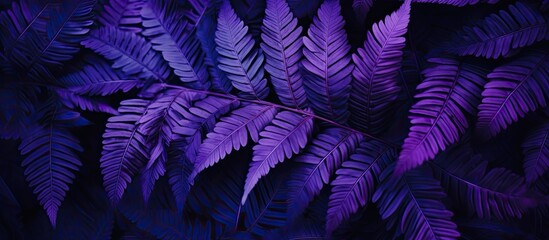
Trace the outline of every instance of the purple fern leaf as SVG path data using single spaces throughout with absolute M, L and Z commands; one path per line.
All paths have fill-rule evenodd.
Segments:
M 264 70 L 263 65 L 264 57 L 262 52 L 254 48 L 255 42 L 248 32 L 248 28 L 237 16 L 227 0 L 221 7 L 219 12 L 218 23 L 215 40 L 219 57 L 219 68 L 226 73 L 235 88 L 239 90 L 244 97 L 262 99 L 266 98 L 269 93 L 267 82 L 264 78 Z
M 261 136 L 258 144 L 253 149 L 253 156 L 252 160 L 244 187 L 244 193 L 242 199 L 243 206 L 249 194 L 260 178 L 268 174 L 271 168 L 296 154 L 305 147 L 311 135 L 313 128 L 313 118 L 311 115 L 303 116 L 303 115 L 287 111 L 282 111 L 277 114 L 271 124 L 258 134 Z
M 523 178 L 504 168 L 500 168 L 488 169 L 488 161 L 482 161 L 481 156 L 472 154 L 472 149 L 465 148 L 456 148 L 446 152 L 439 158 L 431 162 L 436 178 L 440 179 L 441 183 L 451 196 L 456 198 L 459 202 L 465 205 L 470 213 L 474 213 L 479 217 L 488 219 L 494 217 L 501 220 L 511 217 L 521 218 L 526 213 L 527 209 L 533 207 L 537 204 L 538 200 L 532 193 L 528 191 Z
M 530 133 L 522 144 L 522 147 L 525 158 L 523 163 L 524 167 L 526 182 L 529 183 L 533 183 L 546 172 L 549 170 L 549 124 L 545 123 L 530 132 Z
M 154 49 L 162 53 L 163 57 L 174 70 L 175 75 L 179 76 L 180 80 L 187 86 L 200 89 L 209 89 L 208 74 L 204 61 L 204 55 L 200 48 L 200 44 L 193 32 L 187 32 L 187 22 L 176 12 L 177 8 L 174 1 L 168 1 L 160 0 L 150 2 L 145 5 L 141 12 L 144 28 L 143 35 L 147 37 L 151 42 Z
M 474 65 L 460 62 L 457 58 L 434 58 L 429 60 L 434 66 L 423 70 L 424 81 L 418 85 L 415 97 L 418 101 L 412 106 L 409 117 L 412 125 L 408 136 L 404 141 L 396 169 L 397 174 L 401 173 L 420 165 L 425 161 L 433 159 L 438 152 L 443 150 L 449 145 L 458 141 L 469 125 L 466 114 L 474 115 L 476 106 L 480 103 L 479 95 L 485 82 L 484 78 L 486 71 Z
M 287 106 L 302 108 L 306 107 L 307 101 L 303 84 L 303 80 L 298 67 L 298 64 L 302 57 L 302 53 L 301 49 L 303 45 L 301 35 L 302 31 L 302 27 L 298 26 L 298 22 L 291 12 L 285 0 L 267 0 L 266 16 L 263 22 L 263 29 L 261 47 L 266 55 L 266 64 L 265 69 L 271 75 L 271 79 L 275 92 L 282 103 Z
M 525 116 L 526 113 L 534 111 L 539 108 L 547 106 L 547 98 L 549 95 L 549 86 L 546 80 L 549 78 L 549 51 L 541 49 L 526 52 L 519 58 L 509 63 L 494 69 L 488 76 L 489 82 L 485 85 L 485 89 L 482 93 L 482 103 L 478 106 L 479 111 L 478 115 L 477 128 L 484 136 L 494 136 L 502 130 L 507 128 L 507 126 Z
M 356 54 L 353 54 L 352 58 L 355 65 L 353 76 L 351 98 L 350 102 L 351 114 L 351 123 L 358 128 L 375 133 L 379 133 L 383 128 L 386 119 L 390 104 L 397 98 L 400 90 L 397 79 L 398 72 L 402 59 L 405 42 L 404 36 L 407 31 L 410 15 L 410 4 L 407 0 L 399 9 L 390 15 L 386 16 L 385 20 L 374 25 L 372 30 L 367 33 L 366 40 L 363 48 L 358 49 Z
M 83 150 L 78 141 L 64 126 L 68 126 L 78 124 L 82 119 L 78 113 L 65 110 L 58 107 L 56 107 L 46 115 L 52 118 L 46 126 L 33 128 L 22 137 L 22 141 L 19 147 L 21 154 L 26 156 L 22 163 L 25 170 L 26 179 L 34 190 L 40 203 L 45 209 L 51 223 L 55 228 L 57 216 L 57 213 L 69 187 L 75 177 L 74 172 L 79 170 L 81 163 L 77 155 L 78 152 L 82 152 Z
M 117 115 L 119 113 L 109 105 L 100 101 L 87 97 L 79 95 L 67 90 L 58 88 L 60 89 L 54 89 L 57 95 L 59 100 L 67 107 L 71 109 L 79 108 L 79 109 L 97 112 L 109 113 L 113 115 Z
M 395 165 L 394 163 L 382 171 L 380 178 L 380 184 L 373 196 L 373 200 L 377 206 L 383 219 L 391 219 L 388 226 L 393 226 L 396 224 L 397 229 L 404 234 L 404 239 L 457 239 L 461 236 L 457 229 L 456 224 L 451 221 L 453 214 L 451 211 L 447 210 L 441 200 L 446 196 L 442 190 L 438 181 L 431 176 L 426 168 L 421 168 L 413 170 L 398 178 L 392 178 Z
M 249 104 L 231 112 L 229 116 L 223 118 L 216 124 L 213 132 L 207 134 L 207 138 L 203 142 L 199 149 L 199 153 L 196 159 L 194 171 L 190 178 L 191 182 L 196 175 L 206 168 L 211 166 L 228 155 L 234 150 L 238 150 L 242 147 L 248 145 L 248 136 L 250 136 L 254 142 L 259 142 L 259 133 L 266 125 L 272 121 L 276 113 L 276 107 L 269 105 L 261 105 Z
M 307 95 L 312 108 L 317 114 L 344 124 L 349 116 L 348 107 L 348 103 L 350 92 L 351 74 L 353 67 L 350 61 L 349 53 L 350 49 L 344 27 L 345 22 L 341 14 L 341 8 L 338 0 L 326 0 L 321 6 L 308 31 L 308 35 L 303 38 L 304 47 L 303 51 L 304 57 L 302 64 L 305 69 L 304 80 Z
M 144 0 L 112 0 L 108 4 L 103 5 L 103 10 L 99 16 L 98 21 L 104 26 L 111 26 L 116 27 L 122 30 L 137 33 L 142 31 L 141 25 L 142 21 L 140 14 L 140 12 L 145 2 Z
M 126 32 L 110 27 L 105 27 L 93 31 L 87 39 L 81 42 L 82 45 L 105 57 L 113 62 L 112 68 L 119 69 L 126 74 L 130 75 L 135 75 L 142 79 L 147 80 L 151 79 L 159 81 L 166 81 L 170 73 L 170 69 L 162 57 L 154 51 L 151 44 L 142 37 L 130 32 Z
M 509 55 L 510 50 L 531 45 L 536 42 L 549 38 L 549 23 L 539 11 L 526 3 L 518 2 L 513 5 L 510 5 L 508 11 L 500 10 L 499 14 L 493 14 L 486 18 L 476 26 L 466 27 L 457 35 L 455 40 L 451 42 L 447 50 L 462 56 L 467 55 L 481 56 L 487 58 L 497 58 Z
M 351 155 L 348 160 L 343 161 L 342 166 L 336 172 L 337 178 L 331 182 L 332 188 L 328 208 L 326 229 L 329 234 L 333 232 L 341 223 L 349 219 L 358 209 L 366 206 L 374 192 L 374 184 L 380 176 L 381 172 L 388 163 L 392 162 L 396 155 L 395 151 L 388 147 L 380 143 L 372 141 L 363 141 L 357 149 L 355 154 Z
M 332 175 L 344 160 L 348 158 L 358 145 L 362 139 L 362 135 L 338 128 L 329 128 L 318 135 L 306 149 L 304 154 L 299 156 L 294 160 L 300 164 L 293 169 L 288 181 L 289 191 L 289 210 L 290 218 L 294 219 L 305 210 L 307 206 L 320 192 L 324 185 L 329 183 Z
M 99 58 L 91 57 L 86 59 L 87 64 L 78 68 L 74 71 L 64 75 L 56 80 L 71 92 L 81 95 L 99 95 L 104 96 L 113 94 L 118 91 L 127 92 L 132 89 L 141 87 L 143 85 L 143 81 L 125 76 L 116 72 L 109 66 L 107 62 Z
M 139 99 L 123 100 L 118 110 L 120 115 L 109 118 L 103 138 L 103 147 L 102 156 L 100 160 L 104 183 L 109 199 L 115 204 L 119 202 L 125 190 L 135 174 L 144 166 L 149 156 L 149 147 L 146 141 L 146 137 L 139 132 L 137 123 L 146 111 L 150 101 Z

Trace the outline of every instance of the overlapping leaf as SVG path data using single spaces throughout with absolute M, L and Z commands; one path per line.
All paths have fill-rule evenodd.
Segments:
M 198 155 L 195 164 L 195 170 L 191 176 L 191 180 L 199 173 L 206 168 L 218 162 L 234 150 L 238 150 L 243 146 L 247 146 L 249 136 L 255 142 L 259 141 L 259 132 L 268 124 L 272 121 L 276 113 L 276 109 L 272 106 L 268 105 L 263 105 L 249 104 L 231 112 L 229 116 L 223 118 L 216 124 L 213 132 L 209 133 L 200 147 Z
M 377 206 L 383 219 L 389 219 L 389 226 L 396 226 L 404 235 L 404 239 L 458 239 L 460 236 L 455 223 L 451 221 L 453 213 L 447 209 L 441 201 L 445 196 L 437 180 L 433 179 L 425 168 L 411 171 L 398 178 L 393 178 L 394 164 L 383 170 L 380 179 L 381 183 L 373 196 L 373 200 Z
M 266 98 L 269 93 L 267 82 L 264 78 L 264 70 L 263 65 L 264 57 L 262 52 L 254 48 L 255 43 L 248 31 L 248 27 L 239 19 L 228 2 L 224 2 L 219 12 L 218 23 L 215 40 L 219 57 L 219 68 L 225 72 L 235 88 L 241 91 L 243 96 L 248 97 L 262 99 Z
M 332 188 L 328 209 L 327 218 L 327 224 L 326 228 L 328 233 L 332 232 L 343 222 L 349 219 L 352 215 L 369 202 L 374 192 L 374 186 L 382 171 L 396 156 L 395 151 L 389 147 L 385 146 L 381 143 L 373 141 L 363 141 L 357 148 L 356 153 L 350 156 L 348 160 L 343 161 L 342 165 L 336 172 L 337 177 L 331 182 Z
M 81 66 L 57 79 L 58 82 L 72 92 L 76 94 L 85 95 L 99 95 L 104 96 L 112 94 L 118 91 L 127 92 L 134 88 L 140 87 L 143 85 L 143 81 L 133 78 L 125 76 L 122 74 L 118 73 L 111 68 L 107 62 L 98 58 L 92 57 L 87 57 L 88 59 L 85 65 Z
M 252 160 L 244 188 L 244 193 L 242 199 L 242 204 L 245 203 L 248 195 L 261 177 L 267 175 L 271 168 L 296 154 L 305 147 L 311 135 L 313 128 L 313 117 L 309 115 L 304 116 L 300 114 L 287 111 L 282 111 L 277 114 L 269 126 L 266 126 L 264 130 L 259 133 L 261 137 L 258 143 L 253 149 L 253 156 Z
M 142 21 L 140 14 L 142 8 L 145 2 L 144 0 L 111 0 L 103 6 L 103 10 L 98 17 L 98 21 L 105 26 L 113 26 L 125 31 L 128 31 L 137 33 L 142 31 L 141 25 Z
M 283 104 L 291 107 L 306 108 L 307 101 L 303 84 L 303 79 L 299 70 L 298 64 L 302 57 L 302 50 L 303 42 L 301 37 L 302 27 L 298 26 L 298 22 L 291 12 L 285 0 L 267 0 L 266 14 L 262 28 L 263 32 L 261 36 L 263 41 L 261 47 L 266 55 L 266 63 L 265 68 L 271 77 L 271 82 L 278 97 Z
M 400 173 L 420 165 L 427 160 L 433 159 L 438 152 L 443 150 L 449 145 L 457 142 L 469 125 L 466 114 L 474 114 L 476 106 L 480 103 L 479 95 L 485 82 L 484 78 L 486 71 L 472 64 L 465 63 L 454 58 L 448 57 L 446 58 L 434 58 L 429 60 L 434 66 L 423 70 L 424 80 L 417 88 L 418 93 L 414 96 L 417 101 L 410 110 L 411 127 L 408 136 L 404 141 L 396 169 Z
M 154 49 L 162 53 L 164 58 L 174 70 L 174 72 L 184 84 L 190 87 L 201 89 L 209 89 L 208 74 L 204 61 L 204 54 L 200 49 L 200 43 L 194 35 L 195 31 L 187 32 L 187 22 L 176 13 L 178 9 L 174 1 L 170 1 L 158 0 L 147 3 L 143 8 L 141 12 L 144 28 L 143 35 L 147 37 L 151 42 Z
M 341 14 L 341 8 L 338 0 L 326 0 L 321 6 L 313 20 L 313 24 L 309 27 L 308 34 L 303 39 L 304 47 L 303 52 L 304 58 L 302 63 L 305 70 L 304 77 L 304 83 L 306 88 L 306 92 L 312 108 L 317 114 L 344 124 L 349 117 L 348 106 L 348 102 L 351 89 L 351 74 L 353 67 L 350 61 L 349 53 L 350 49 L 344 27 L 345 22 Z
M 390 15 L 386 16 L 385 20 L 373 25 L 373 29 L 367 33 L 366 40 L 363 48 L 358 49 L 356 54 L 352 56 L 354 64 L 351 98 L 350 104 L 351 110 L 351 123 L 355 126 L 361 129 L 376 133 L 382 130 L 386 121 L 387 112 L 390 110 L 390 105 L 398 96 L 400 89 L 397 83 L 397 76 L 402 58 L 405 41 L 404 35 L 407 31 L 410 15 L 410 2 L 406 1 L 399 9 Z
M 532 183 L 549 170 L 549 125 L 545 123 L 531 131 L 527 138 L 523 141 L 522 146 L 523 152 L 525 156 L 523 166 L 524 164 L 525 178 L 528 183 Z
M 449 44 L 448 51 L 461 55 L 473 55 L 478 57 L 495 58 L 508 56 L 511 52 L 511 50 L 531 45 L 536 42 L 549 38 L 549 23 L 540 11 L 527 3 L 518 2 L 513 5 L 510 5 L 507 11 L 501 10 L 496 14 L 494 13 L 480 22 L 475 26 L 470 26 L 464 27 L 462 31 L 458 33 L 455 39 Z
M 143 116 L 146 111 L 150 101 L 142 99 L 131 99 L 122 101 L 118 111 L 120 115 L 109 118 L 103 138 L 103 147 L 102 156 L 100 160 L 105 189 L 106 189 L 109 199 L 114 203 L 118 203 L 129 183 L 131 183 L 132 179 L 145 164 L 149 157 L 149 147 L 146 141 L 146 137 L 139 132 L 137 123 Z
M 125 32 L 116 28 L 108 27 L 104 27 L 93 31 L 88 38 L 80 43 L 84 46 L 112 61 L 113 63 L 112 67 L 120 70 L 129 75 L 134 75 L 145 80 L 149 80 L 166 81 L 170 73 L 169 67 L 159 54 L 152 49 L 152 45 L 142 37 L 130 32 Z
M 362 137 L 361 135 L 350 131 L 338 128 L 329 128 L 324 131 L 314 138 L 303 154 L 294 159 L 299 164 L 293 168 L 288 181 L 289 195 L 289 212 L 292 218 L 294 218 L 304 211 L 307 205 L 312 201 L 315 196 L 319 194 L 324 185 L 328 183 L 332 175 L 340 166 L 352 153 L 358 145 Z
M 506 219 L 510 217 L 514 217 L 521 218 L 525 213 L 527 209 L 534 206 L 537 202 L 535 197 L 529 193 L 524 183 L 524 179 L 506 169 L 502 168 L 487 169 L 488 161 L 483 161 L 479 155 L 473 155 L 470 149 L 457 147 L 432 163 L 435 175 L 441 182 L 446 191 L 466 206 L 469 211 L 474 213 L 481 218 L 488 218 L 495 217 L 499 219 Z
M 485 89 L 482 93 L 482 102 L 479 107 L 477 127 L 484 135 L 493 136 L 495 135 L 512 123 L 517 121 L 527 113 L 547 105 L 547 98 L 549 95 L 549 86 L 546 80 L 549 76 L 549 51 L 542 49 L 525 52 L 526 53 L 517 59 L 501 66 L 493 70 L 488 76 L 489 82 L 485 85 Z
M 48 108 L 44 116 L 48 120 L 44 126 L 31 128 L 32 130 L 22 136 L 22 141 L 19 148 L 22 155 L 26 156 L 22 163 L 25 170 L 26 179 L 34 190 L 40 203 L 45 209 L 51 223 L 55 228 L 57 216 L 57 213 L 69 187 L 75 177 L 75 172 L 78 171 L 82 164 L 79 159 L 77 153 L 83 151 L 78 141 L 68 130 L 65 126 L 77 126 L 81 125 L 83 120 L 78 113 L 66 110 L 60 107 L 52 106 L 52 108 Z

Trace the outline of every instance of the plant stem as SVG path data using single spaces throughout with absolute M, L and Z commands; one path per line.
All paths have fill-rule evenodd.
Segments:
M 206 90 L 200 90 L 192 89 L 180 86 L 167 84 L 162 84 L 163 87 L 177 89 L 209 95 L 230 99 L 238 100 L 244 102 L 249 102 L 263 105 L 267 105 L 275 107 L 281 109 L 298 113 L 303 115 L 310 116 L 319 120 L 329 123 L 333 125 L 353 132 L 364 136 L 381 142 L 394 148 L 398 148 L 399 146 L 378 137 L 372 135 L 368 133 L 353 129 L 353 128 L 343 125 L 334 121 L 314 114 L 314 113 L 307 111 L 293 108 L 269 102 L 261 100 L 257 100 L 241 98 L 233 95 L 229 94 L 214 92 Z

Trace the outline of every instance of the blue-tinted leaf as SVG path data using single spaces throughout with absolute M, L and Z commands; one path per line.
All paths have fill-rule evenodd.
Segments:
M 170 69 L 162 57 L 152 49 L 152 45 L 142 37 L 130 32 L 126 32 L 110 27 L 105 27 L 93 31 L 88 38 L 80 43 L 84 46 L 112 61 L 113 63 L 112 67 L 116 69 L 120 69 L 125 73 L 129 75 L 134 75 L 144 80 L 149 80 L 166 81 L 170 73 Z
M 70 91 L 63 89 L 54 89 L 61 103 L 67 107 L 71 109 L 79 108 L 80 109 L 89 111 L 109 113 L 115 115 L 119 113 L 109 105 L 107 104 L 89 97 L 81 96 Z
M 324 131 L 314 138 L 303 154 L 294 159 L 299 164 L 293 168 L 288 180 L 289 194 L 288 193 L 290 203 L 289 210 L 292 219 L 301 214 L 316 195 L 318 195 L 325 184 L 329 183 L 331 177 L 340 166 L 342 162 L 350 156 L 362 139 L 362 135 L 338 128 L 329 128 Z
M 535 205 L 536 201 L 527 190 L 523 178 L 503 168 L 486 169 L 488 162 L 483 160 L 479 155 L 474 155 L 470 149 L 457 147 L 438 158 L 432 164 L 435 175 L 440 180 L 446 191 L 466 206 L 469 212 L 473 212 L 481 218 L 487 218 L 495 217 L 499 219 L 505 219 L 509 217 L 514 217 L 521 218 L 528 208 Z
M 540 11 L 526 3 L 518 2 L 513 5 L 510 5 L 507 11 L 501 10 L 496 14 L 492 14 L 480 22 L 475 26 L 470 26 L 464 27 L 462 31 L 458 33 L 454 41 L 451 42 L 447 48 L 448 51 L 461 55 L 473 55 L 478 57 L 493 58 L 504 57 L 508 55 L 512 49 L 524 47 L 545 39 L 549 39 L 549 23 Z
M 392 149 L 378 142 L 372 141 L 363 141 L 357 148 L 356 153 L 350 156 L 348 160 L 343 161 L 342 165 L 336 172 L 337 178 L 331 182 L 332 188 L 332 192 L 330 196 L 326 228 L 328 233 L 332 232 L 343 222 L 347 220 L 356 212 L 361 208 L 366 206 L 374 192 L 374 185 L 384 167 L 396 157 L 396 152 Z
M 141 12 L 145 29 L 143 33 L 151 42 L 154 49 L 162 53 L 164 58 L 174 70 L 174 72 L 186 86 L 201 89 L 209 89 L 208 74 L 204 61 L 204 54 L 201 50 L 199 40 L 194 36 L 194 32 L 187 32 L 187 26 L 188 22 L 177 13 L 178 9 L 173 1 L 157 0 L 159 1 L 151 1 L 144 6 Z
M 549 78 L 549 51 L 540 49 L 526 52 L 519 58 L 495 69 L 488 75 L 489 82 L 485 85 L 485 89 L 482 93 L 482 102 L 479 106 L 477 128 L 486 136 L 494 136 L 509 125 L 523 117 L 528 112 L 534 111 L 539 108 L 547 106 L 547 98 L 549 95 L 549 83 L 545 80 Z
M 271 82 L 278 97 L 283 104 L 292 107 L 297 107 L 302 108 L 306 107 L 307 101 L 303 85 L 303 80 L 299 69 L 298 64 L 302 57 L 302 49 L 303 44 L 301 36 L 302 31 L 302 27 L 298 26 L 298 22 L 291 12 L 285 0 L 267 0 L 266 16 L 263 22 L 263 29 L 261 47 L 266 55 L 266 63 L 265 68 L 271 77 Z
M 99 22 L 104 26 L 109 26 L 116 27 L 122 30 L 127 31 L 133 32 L 137 33 L 142 31 L 141 24 L 142 20 L 140 14 L 140 12 L 145 2 L 144 0 L 111 0 L 106 4 L 104 5 L 102 11 L 98 18 Z
M 142 87 L 143 81 L 125 76 L 116 72 L 110 67 L 108 63 L 101 59 L 92 57 L 86 57 L 86 64 L 68 73 L 57 79 L 58 82 L 72 92 L 76 94 L 85 95 L 99 95 L 103 96 L 112 94 L 118 91 L 127 92 L 132 89 L 138 87 Z
M 258 144 L 253 147 L 253 156 L 252 160 L 244 188 L 244 193 L 242 199 L 242 204 L 244 204 L 248 195 L 261 177 L 266 176 L 271 168 L 298 153 L 306 146 L 313 130 L 313 117 L 310 115 L 305 116 L 289 111 L 282 111 L 277 114 L 271 124 L 265 127 L 265 129 L 259 133 L 260 137 Z
M 395 163 L 383 170 L 380 179 L 380 185 L 373 196 L 373 200 L 377 206 L 383 219 L 390 219 L 388 227 L 396 226 L 404 235 L 404 239 L 458 239 L 461 235 L 456 231 L 457 225 L 451 221 L 453 213 L 447 209 L 441 201 L 445 196 L 437 180 L 433 178 L 425 168 L 417 169 L 410 171 L 399 177 L 392 177 L 395 167 Z
M 338 0 L 327 0 L 321 6 L 313 20 L 313 24 L 309 28 L 307 36 L 302 39 L 305 47 L 303 50 L 304 58 L 302 63 L 306 71 L 304 74 L 304 83 L 306 88 L 306 92 L 311 106 L 316 113 L 322 116 L 336 121 L 342 123 L 346 122 L 349 116 L 348 107 L 348 102 L 351 89 L 351 74 L 353 67 L 351 63 L 349 54 L 350 48 L 344 28 L 345 22 L 341 14 L 341 8 Z
M 118 110 L 120 115 L 109 118 L 103 138 L 103 147 L 102 156 L 100 160 L 104 183 L 109 199 L 114 203 L 118 203 L 122 196 L 127 186 L 132 180 L 133 176 L 144 166 L 149 156 L 149 147 L 146 142 L 146 137 L 139 132 L 137 123 L 146 111 L 150 101 L 141 99 L 123 100 Z
M 529 183 L 533 183 L 549 169 L 549 124 L 545 123 L 544 124 L 532 130 L 522 144 L 522 147 L 525 158 L 523 163 L 524 167 L 526 181 Z
M 25 170 L 26 179 L 34 190 L 40 203 L 44 207 L 53 227 L 56 225 L 57 213 L 69 187 L 75 177 L 74 172 L 78 171 L 81 165 L 77 153 L 83 150 L 76 138 L 63 126 L 70 122 L 79 121 L 80 117 L 78 113 L 68 111 L 54 106 L 47 115 L 48 120 L 47 124 L 42 127 L 36 127 L 25 134 L 19 147 L 21 154 L 26 156 L 22 163 Z
M 264 78 L 264 73 L 263 64 L 264 58 L 263 53 L 259 50 L 254 48 L 255 42 L 248 32 L 248 28 L 237 16 L 227 1 L 222 6 L 219 12 L 218 23 L 215 40 L 219 57 L 219 68 L 225 72 L 235 88 L 241 91 L 243 96 L 251 98 L 265 99 L 269 93 L 267 82 Z
M 351 99 L 350 103 L 351 113 L 351 123 L 360 129 L 375 133 L 379 133 L 384 128 L 390 108 L 390 104 L 397 98 L 400 88 L 397 84 L 397 76 L 401 64 L 405 42 L 404 36 L 407 31 L 410 15 L 410 4 L 407 0 L 398 10 L 389 15 L 382 21 L 373 25 L 372 30 L 367 33 L 366 40 L 363 48 L 358 49 L 356 54 L 351 55 L 354 63 Z
M 448 57 L 446 58 L 433 58 L 429 60 L 433 65 L 422 72 L 425 78 L 416 88 L 417 93 L 414 97 L 417 101 L 410 110 L 411 127 L 408 136 L 404 141 L 397 165 L 397 172 L 401 173 L 422 164 L 423 162 L 434 158 L 437 153 L 446 149 L 446 147 L 458 141 L 463 133 L 469 126 L 467 115 L 475 114 L 476 106 L 481 102 L 479 97 L 486 79 L 484 77 L 487 71 L 475 65 L 466 63 L 454 58 Z
M 206 168 L 212 166 L 220 160 L 224 158 L 234 150 L 238 150 L 242 147 L 247 145 L 249 136 L 252 138 L 253 142 L 259 142 L 259 133 L 266 125 L 272 121 L 276 113 L 276 109 L 272 106 L 268 105 L 263 105 L 248 104 L 232 112 L 229 116 L 223 118 L 216 124 L 213 132 L 209 133 L 200 147 L 198 155 L 196 159 L 194 172 L 191 176 L 191 181 L 199 173 Z

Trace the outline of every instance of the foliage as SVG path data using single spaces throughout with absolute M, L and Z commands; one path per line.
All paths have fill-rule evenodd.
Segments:
M 368 236 L 374 239 L 453 239 L 489 236 L 495 239 L 548 239 L 549 231 L 536 226 L 549 218 L 549 112 L 546 105 L 549 98 L 549 16 L 546 2 L 482 0 L 323 0 L 305 1 L 283 0 L 103 0 L 55 1 L 23 0 L 0 4 L 0 152 L 4 157 L 0 162 L 0 239 L 86 238 L 93 239 L 356 239 Z

